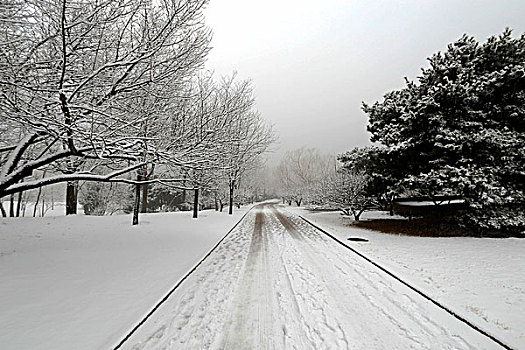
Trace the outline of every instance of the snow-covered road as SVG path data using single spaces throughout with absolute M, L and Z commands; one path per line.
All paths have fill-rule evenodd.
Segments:
M 294 215 L 284 211 L 273 205 L 259 205 L 252 210 L 242 222 L 168 300 L 122 347 L 129 349 L 500 349 L 498 345 L 472 329 L 350 251 L 339 245 Z

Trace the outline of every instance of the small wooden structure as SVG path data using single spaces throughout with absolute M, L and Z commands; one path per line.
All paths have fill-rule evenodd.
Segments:
M 456 212 L 467 207 L 467 205 L 461 197 L 457 196 L 437 196 L 432 198 L 428 197 L 413 197 L 397 198 L 393 200 L 393 213 L 410 218 L 415 217 L 442 216 Z

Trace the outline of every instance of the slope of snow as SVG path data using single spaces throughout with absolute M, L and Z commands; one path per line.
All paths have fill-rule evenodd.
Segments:
M 131 216 L 90 217 L 86 216 L 27 218 L 0 218 L 0 345 L 2 349 L 107 349 L 115 345 L 156 303 L 187 271 L 191 269 L 238 220 L 248 208 L 242 208 L 233 215 L 211 211 L 201 212 L 198 220 L 191 219 L 191 213 L 141 214 L 141 224 L 137 227 L 131 227 Z
M 521 349 L 525 348 L 525 280 L 525 240 L 516 238 L 499 239 L 462 237 L 446 238 L 428 238 L 386 234 L 347 226 L 352 220 L 335 212 L 313 213 L 302 209 L 287 207 L 291 211 L 304 216 L 348 244 L 428 294 L 485 330 L 512 346 Z M 363 213 L 363 219 L 378 217 L 386 218 L 384 213 Z M 349 242 L 348 237 L 366 238 L 369 242 Z

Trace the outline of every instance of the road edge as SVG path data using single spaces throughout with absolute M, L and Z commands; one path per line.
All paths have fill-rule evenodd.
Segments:
M 141 321 L 134 326 L 127 334 L 112 350 L 117 350 L 121 348 L 121 347 L 153 314 L 175 291 L 200 265 L 205 261 L 230 234 L 244 219 L 247 215 L 256 205 L 252 205 L 242 216 L 235 224 L 204 256 L 204 257 L 197 262 L 181 279 L 179 279 L 172 289 L 166 294 L 164 296 L 141 320 Z
M 348 249 L 388 275 L 412 290 L 432 303 L 445 311 L 455 318 L 477 331 L 477 332 L 490 339 L 507 350 L 515 350 L 513 348 L 465 318 L 461 316 L 446 306 L 435 300 L 426 294 L 402 279 L 390 271 L 355 249 L 349 246 L 344 242 L 339 239 L 316 224 L 315 224 L 301 215 L 295 214 L 296 215 L 308 224 L 312 226 L 336 242 Z

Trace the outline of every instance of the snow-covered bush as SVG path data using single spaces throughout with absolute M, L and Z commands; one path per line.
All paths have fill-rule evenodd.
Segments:
M 357 159 L 368 163 L 367 170 L 377 187 L 376 193 L 389 189 L 398 193 L 410 191 L 431 199 L 441 195 L 460 195 L 469 205 L 467 212 L 458 212 L 458 220 L 464 225 L 469 225 L 483 232 L 497 231 L 524 232 L 525 182 L 525 60 L 525 35 L 513 39 L 511 31 L 507 29 L 502 35 L 489 38 L 486 43 L 480 44 L 472 37 L 465 35 L 449 46 L 445 53 L 438 52 L 429 58 L 430 67 L 423 70 L 416 83 L 408 81 L 403 89 L 387 93 L 382 101 L 370 105 L 364 104 L 363 109 L 369 118 L 368 130 L 372 134 L 371 141 L 379 143 L 383 146 L 355 150 L 343 156 L 343 161 L 353 162 Z

